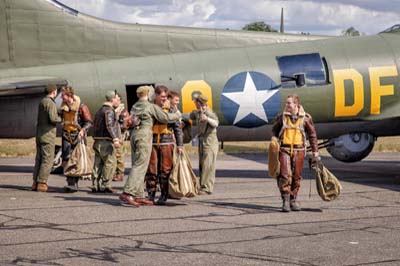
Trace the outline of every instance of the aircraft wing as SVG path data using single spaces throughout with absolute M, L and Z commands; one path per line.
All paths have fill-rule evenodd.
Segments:
M 54 77 L 48 77 L 44 76 L 42 77 L 17 77 L 4 79 L 0 79 L 0 97 L 21 96 L 26 95 L 43 94 L 45 88 L 47 84 L 55 84 L 59 86 L 63 86 L 69 84 L 65 79 Z
M 35 136 L 37 115 L 39 102 L 45 95 L 45 89 L 47 84 L 55 84 L 60 87 L 68 84 L 67 80 L 58 77 L 40 76 L 30 76 L 28 77 L 15 77 L 3 79 L 0 79 L 0 126 L 2 130 L 0 130 L 0 138 L 29 138 Z

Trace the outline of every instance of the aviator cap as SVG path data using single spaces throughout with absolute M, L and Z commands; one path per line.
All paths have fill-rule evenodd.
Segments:
M 205 95 L 201 94 L 197 95 L 199 96 L 196 96 L 195 100 L 203 104 L 206 104 L 208 100 L 208 99 Z

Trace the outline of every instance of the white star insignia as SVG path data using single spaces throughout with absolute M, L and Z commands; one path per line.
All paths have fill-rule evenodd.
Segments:
M 234 121 L 233 124 L 236 124 L 250 114 L 252 114 L 256 116 L 262 120 L 268 123 L 268 119 L 264 109 L 263 104 L 276 93 L 280 90 L 279 89 L 269 90 L 262 90 L 258 91 L 251 76 L 249 72 L 247 72 L 246 79 L 244 86 L 243 91 L 239 92 L 231 92 L 223 93 L 223 95 L 238 104 L 239 108 Z

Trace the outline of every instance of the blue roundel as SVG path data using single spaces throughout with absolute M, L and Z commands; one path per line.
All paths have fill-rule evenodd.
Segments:
M 273 122 L 274 119 L 280 111 L 281 105 L 281 94 L 275 83 L 271 78 L 264 74 L 259 72 L 242 72 L 235 75 L 228 80 L 223 89 L 221 97 L 221 109 L 225 118 L 229 123 L 239 127 L 251 128 L 261 126 Z

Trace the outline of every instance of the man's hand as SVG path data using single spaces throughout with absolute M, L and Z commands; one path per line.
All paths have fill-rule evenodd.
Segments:
M 183 147 L 177 147 L 177 150 L 178 154 L 182 154 L 183 152 Z
M 118 141 L 114 141 L 114 145 L 116 148 L 120 148 L 121 147 L 121 143 L 117 140 Z
M 86 130 L 85 129 L 81 129 L 78 135 L 78 137 L 82 139 L 85 135 L 86 134 Z
M 205 116 L 204 112 L 202 115 L 201 113 L 200 120 L 203 121 L 207 121 L 208 118 L 206 114 Z

